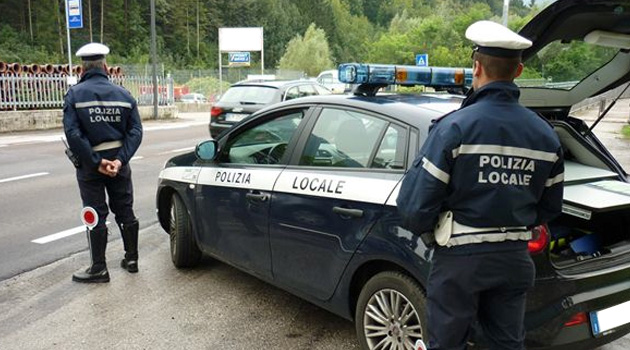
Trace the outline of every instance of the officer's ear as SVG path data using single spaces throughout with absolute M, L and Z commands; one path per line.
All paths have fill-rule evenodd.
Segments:
M 519 63 L 517 67 L 517 68 L 514 78 L 518 78 L 522 73 L 524 66 L 522 63 Z
M 479 78 L 481 75 L 483 71 L 483 68 L 481 64 L 478 60 L 474 60 L 473 63 L 473 76 Z

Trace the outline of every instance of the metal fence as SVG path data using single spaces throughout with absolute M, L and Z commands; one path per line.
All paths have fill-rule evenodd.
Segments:
M 62 108 L 65 94 L 69 87 L 66 74 L 32 74 L 30 75 L 0 75 L 0 110 L 50 109 Z M 140 105 L 151 105 L 153 101 L 153 87 L 152 76 L 111 76 L 110 81 L 127 88 Z M 166 77 L 158 77 L 158 102 L 161 106 L 174 104 L 173 80 L 168 76 Z

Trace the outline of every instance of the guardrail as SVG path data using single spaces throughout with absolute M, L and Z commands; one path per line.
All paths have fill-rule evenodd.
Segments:
M 68 90 L 67 75 L 63 74 L 32 74 L 28 75 L 0 74 L 0 110 L 51 109 L 62 108 L 65 94 Z M 152 76 L 110 76 L 111 81 L 126 88 L 137 100 L 139 105 L 151 105 L 153 101 L 153 89 Z M 174 104 L 173 80 L 168 77 L 158 77 L 158 104 L 163 105 L 170 105 Z
M 554 82 L 543 79 L 516 79 L 515 82 L 519 87 L 538 87 L 545 88 L 566 89 L 570 89 L 580 82 L 578 81 Z

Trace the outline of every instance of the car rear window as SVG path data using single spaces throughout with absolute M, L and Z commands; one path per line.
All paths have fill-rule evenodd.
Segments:
M 522 87 L 539 87 L 553 89 L 559 89 L 570 90 L 580 82 L 609 61 L 617 54 L 619 49 L 596 46 L 584 42 L 574 41 L 569 43 L 565 43 L 560 41 L 556 41 L 551 43 L 534 57 L 525 62 L 525 70 L 520 78 L 515 80 L 516 84 Z
M 276 96 L 277 89 L 272 87 L 260 86 L 233 86 L 227 90 L 220 100 L 222 102 L 249 104 L 267 104 L 273 101 L 275 94 Z

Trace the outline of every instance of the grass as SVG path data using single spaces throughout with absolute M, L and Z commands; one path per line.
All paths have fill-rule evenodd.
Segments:
M 630 138 L 630 125 L 624 125 L 621 130 L 621 134 L 626 138 Z

